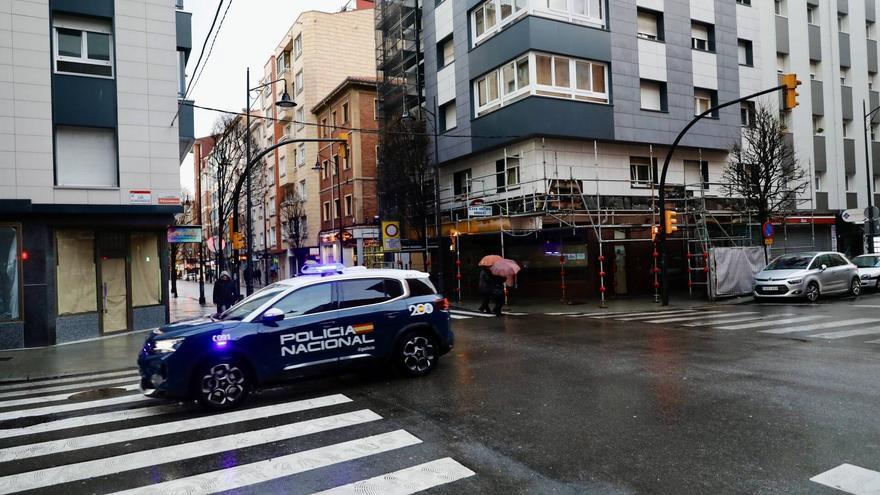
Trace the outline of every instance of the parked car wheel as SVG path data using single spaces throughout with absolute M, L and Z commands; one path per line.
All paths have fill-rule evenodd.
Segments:
M 245 367 L 238 360 L 226 358 L 210 362 L 199 369 L 194 378 L 194 387 L 197 401 L 205 408 L 216 411 L 231 409 L 238 406 L 244 402 L 250 393 L 253 383 Z
M 875 290 L 876 290 L 880 291 L 880 278 L 879 276 L 875 284 Z
M 816 302 L 820 297 L 820 288 L 816 282 L 810 282 L 807 286 L 805 290 L 805 297 L 808 302 Z
M 431 333 L 425 330 L 416 330 L 406 334 L 401 338 L 396 350 L 394 360 L 395 368 L 406 377 L 416 377 L 428 374 L 436 366 L 439 354 L 435 338 Z
M 861 292 L 861 284 L 859 278 L 853 277 L 850 284 L 849 291 L 850 295 L 855 296 L 859 296 Z

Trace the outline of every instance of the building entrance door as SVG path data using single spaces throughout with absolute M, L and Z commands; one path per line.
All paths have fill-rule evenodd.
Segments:
M 124 330 L 128 329 L 128 298 L 126 278 L 126 258 L 116 258 L 102 257 L 100 270 L 101 276 L 101 292 L 102 310 L 101 314 L 102 320 L 102 331 L 106 333 Z

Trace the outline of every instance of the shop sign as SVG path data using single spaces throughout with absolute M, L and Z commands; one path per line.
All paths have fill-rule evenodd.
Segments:
M 168 228 L 167 233 L 167 243 L 201 243 L 202 239 L 202 226 L 173 226 Z
M 157 201 L 159 205 L 180 205 L 180 198 L 176 196 L 159 196 Z
M 151 190 L 130 190 L 130 204 L 152 204 L 152 197 Z
M 468 217 L 491 217 L 493 214 L 491 205 L 477 205 L 475 206 L 468 206 Z

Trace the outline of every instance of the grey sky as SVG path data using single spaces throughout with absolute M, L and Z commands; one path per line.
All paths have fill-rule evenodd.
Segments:
M 255 84 L 262 72 L 265 63 L 286 32 L 301 12 L 309 10 L 337 11 L 348 1 L 344 0 L 233 0 L 205 68 L 190 96 L 196 104 L 237 111 L 245 106 L 245 72 L 248 65 L 252 70 L 251 85 Z M 195 77 L 194 70 L 201 46 L 209 28 L 219 0 L 185 0 L 185 10 L 192 12 L 193 48 L 187 69 L 188 79 Z M 213 123 L 218 116 L 216 112 L 195 109 L 195 132 L 197 137 L 209 134 Z M 193 191 L 193 173 L 192 158 L 190 154 L 181 165 L 181 186 Z

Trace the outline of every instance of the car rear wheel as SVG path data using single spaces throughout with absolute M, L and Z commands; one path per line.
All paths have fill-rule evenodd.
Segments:
M 875 285 L 875 289 L 879 291 L 880 291 L 880 277 L 878 277 L 876 282 Z
M 403 376 L 413 377 L 422 376 L 427 374 L 435 368 L 438 358 L 438 353 L 436 340 L 432 334 L 425 330 L 418 330 L 405 334 L 401 339 L 395 352 L 395 367 Z
M 861 284 L 859 278 L 853 277 L 850 283 L 849 291 L 850 295 L 855 296 L 859 296 L 861 292 Z
M 805 297 L 808 302 L 815 302 L 819 299 L 820 295 L 820 290 L 818 284 L 815 282 L 810 282 L 807 286 L 805 290 Z
M 244 366 L 235 359 L 221 359 L 209 363 L 199 369 L 195 376 L 194 387 L 197 401 L 204 407 L 211 410 L 227 410 L 238 406 L 244 402 L 249 394 L 252 387 L 252 382 Z

